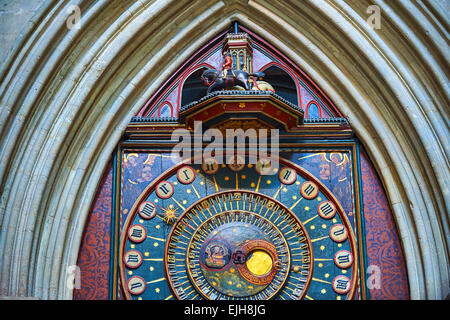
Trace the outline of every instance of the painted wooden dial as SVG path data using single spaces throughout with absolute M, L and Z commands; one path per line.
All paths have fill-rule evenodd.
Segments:
M 123 227 L 120 252 L 120 283 L 124 297 L 128 299 L 178 299 L 247 300 L 352 299 L 356 290 L 357 268 L 356 243 L 353 231 L 341 207 L 331 192 L 306 170 L 284 159 L 280 159 L 280 166 L 275 168 L 250 163 L 225 165 L 207 159 L 201 164 L 178 164 L 153 181 L 138 199 Z
M 303 269 L 305 275 L 311 275 L 311 248 L 308 237 L 299 220 L 282 204 L 264 195 L 258 193 L 232 190 L 217 193 L 200 200 L 188 209 L 178 221 L 168 239 L 167 248 L 167 261 L 173 261 L 166 264 L 167 272 L 172 289 L 180 299 L 189 299 L 181 285 L 184 278 L 188 276 L 197 293 L 205 299 L 256 299 L 263 300 L 274 297 L 284 286 L 303 289 L 296 292 L 299 299 L 306 288 L 302 279 L 291 279 L 290 283 L 286 285 L 291 263 L 295 263 Z M 186 255 L 186 267 L 177 265 L 175 257 Z M 291 262 L 291 250 L 300 256 Z M 180 243 L 180 239 L 189 239 L 188 244 Z M 295 236 L 287 240 L 285 234 Z

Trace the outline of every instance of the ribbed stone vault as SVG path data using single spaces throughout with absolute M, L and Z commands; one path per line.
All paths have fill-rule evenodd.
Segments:
M 236 20 L 264 37 L 305 71 L 331 99 L 350 123 L 369 152 L 387 192 L 404 248 L 412 299 L 443 299 L 449 293 L 449 127 L 448 49 L 449 23 L 445 1 L 403 0 L 316 0 L 312 1 L 260 0 L 187 1 L 171 0 L 144 1 L 139 0 L 43 1 L 29 18 L 4 58 L 0 73 L 0 194 L 0 280 L 0 296 L 33 297 L 44 299 L 71 299 L 72 291 L 66 284 L 68 266 L 75 265 L 86 218 L 99 181 L 114 149 L 131 118 L 164 81 L 187 59 L 210 39 Z M 381 29 L 371 29 L 366 21 L 370 15 L 366 10 L 371 5 L 378 5 L 381 10 Z M 67 29 L 68 6 L 78 4 L 81 14 L 80 28 Z

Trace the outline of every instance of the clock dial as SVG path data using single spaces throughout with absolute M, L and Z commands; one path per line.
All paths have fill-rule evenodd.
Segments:
M 220 164 L 210 158 L 199 164 L 180 163 L 164 173 L 143 192 L 134 206 L 125 224 L 121 242 L 120 280 L 125 298 L 132 299 L 208 299 L 217 300 L 316 299 L 351 299 L 355 291 L 357 274 L 356 244 L 352 229 L 341 207 L 331 192 L 306 170 L 282 158 L 279 167 L 269 165 L 263 160 L 255 164 L 249 164 L 247 159 L 236 158 L 229 164 Z
M 305 258 L 301 265 L 306 274 L 311 275 L 311 249 L 308 237 L 299 220 L 285 207 L 277 201 L 259 193 L 239 192 L 234 190 L 213 194 L 200 200 L 189 208 L 178 221 L 168 239 L 167 248 L 167 261 L 173 261 L 166 264 L 169 281 L 178 298 L 185 299 L 193 298 L 193 292 L 188 296 L 180 283 L 188 276 L 191 283 L 204 299 L 269 299 L 278 293 L 284 286 L 289 273 L 291 261 L 290 251 L 302 254 Z M 186 265 L 176 267 L 175 256 L 186 256 Z M 287 285 L 294 289 L 302 285 L 294 281 Z M 186 246 L 179 243 L 180 239 L 190 239 Z M 288 235 L 292 241 L 288 241 Z

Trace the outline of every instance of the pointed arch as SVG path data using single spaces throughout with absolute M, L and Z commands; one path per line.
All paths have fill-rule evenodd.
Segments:
M 324 0 L 312 2 L 258 1 L 205 1 L 183 3 L 179 1 L 139 1 L 133 2 L 99 1 L 92 4 L 82 4 L 81 28 L 68 30 L 65 26 L 68 3 L 49 2 L 39 8 L 27 24 L 18 42 L 8 55 L 0 72 L 0 93 L 3 103 L 0 119 L 0 179 L 2 232 L 0 236 L 1 295 L 38 297 L 42 299 L 70 299 L 73 291 L 66 286 L 68 268 L 76 263 L 82 231 L 96 187 L 129 120 L 191 55 L 235 20 L 262 34 L 314 80 L 349 121 L 368 150 L 387 192 L 400 233 L 406 256 L 412 299 L 442 299 L 448 294 L 449 282 L 448 236 L 449 232 L 448 210 L 449 206 L 448 129 L 447 42 L 442 30 L 448 29 L 449 22 L 441 16 L 435 20 L 435 12 L 445 12 L 437 2 L 426 3 L 410 1 L 379 3 L 383 13 L 383 27 L 373 31 L 366 23 L 365 2 L 332 3 Z
M 268 82 L 271 83 L 277 93 L 284 98 L 293 103 L 297 105 L 301 106 L 300 91 L 300 87 L 296 79 L 295 75 L 292 75 L 287 71 L 279 64 L 275 62 L 271 62 L 260 69 L 265 75 L 264 79 Z

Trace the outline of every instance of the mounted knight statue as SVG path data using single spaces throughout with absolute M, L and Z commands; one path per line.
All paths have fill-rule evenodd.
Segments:
M 224 61 L 222 67 L 222 71 L 218 71 L 213 69 L 208 69 L 204 71 L 201 77 L 204 84 L 208 86 L 207 95 L 214 91 L 227 90 L 227 89 L 238 88 L 241 90 L 261 90 L 257 84 L 257 79 L 261 80 L 264 75 L 262 72 L 258 72 L 250 74 L 244 70 L 233 70 L 232 65 L 232 60 L 230 55 L 228 52 L 224 52 Z

